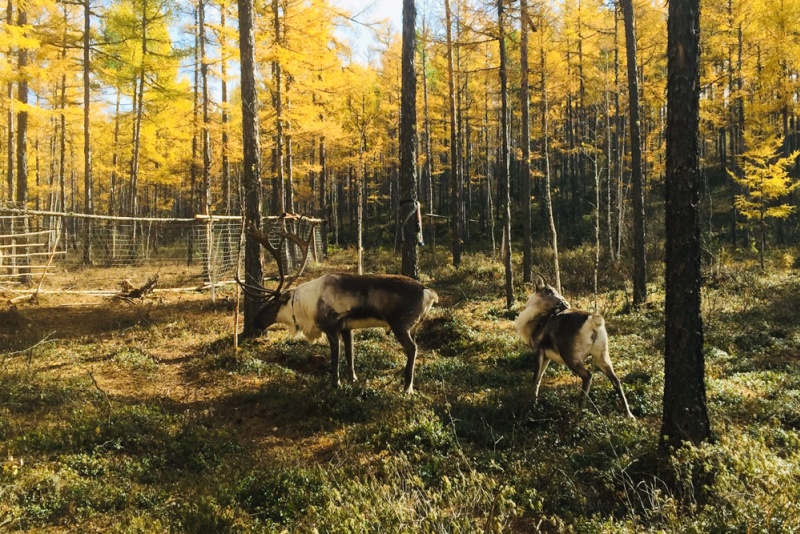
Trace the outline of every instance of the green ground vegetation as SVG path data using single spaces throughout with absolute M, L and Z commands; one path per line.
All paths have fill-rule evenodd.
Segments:
M 327 376 L 328 346 L 288 338 L 282 329 L 233 351 L 231 293 L 216 302 L 178 297 L 139 304 L 111 302 L 65 307 L 53 299 L 7 307 L 0 314 L 0 531 L 149 533 L 302 532 L 794 532 L 800 530 L 800 278 L 787 251 L 769 257 L 767 275 L 758 268 L 756 255 L 726 257 L 707 269 L 703 303 L 708 404 L 716 440 L 702 447 L 681 449 L 669 462 L 656 456 L 663 388 L 663 289 L 657 276 L 651 285 L 648 307 L 631 312 L 624 283 L 610 275 L 598 300 L 610 334 L 611 354 L 637 420 L 627 419 L 609 382 L 598 374 L 586 410 L 577 412 L 579 381 L 564 368 L 553 364 L 544 378 L 538 405 L 533 405 L 530 353 L 514 338 L 513 319 L 524 305 L 527 289 L 519 287 L 515 309 L 504 309 L 502 264 L 483 255 L 466 255 L 461 268 L 445 267 L 446 251 L 435 261 L 426 251 L 422 258 L 423 279 L 443 297 L 417 336 L 421 349 L 413 397 L 401 394 L 403 359 L 397 340 L 378 329 L 356 334 L 357 384 L 331 389 Z M 575 307 L 592 308 L 588 285 L 567 274 L 565 294 Z M 566 252 L 562 258 L 565 273 L 590 273 L 591 251 Z M 368 255 L 367 271 L 391 271 L 397 259 L 385 252 Z M 353 251 L 335 251 L 331 264 L 346 268 Z M 313 267 L 310 277 L 332 266 Z

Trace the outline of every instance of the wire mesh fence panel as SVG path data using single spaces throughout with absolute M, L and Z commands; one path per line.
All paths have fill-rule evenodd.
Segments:
M 46 275 L 47 268 L 54 254 L 59 254 L 54 249 L 59 231 L 58 227 L 48 229 L 38 224 L 27 214 L 0 214 L 0 285 L 14 285 L 28 283 L 40 279 Z
M 70 285 L 101 286 L 84 288 L 92 290 L 106 290 L 118 284 L 120 278 L 138 273 L 143 276 L 161 272 L 160 287 L 200 287 L 234 281 L 238 269 L 243 268 L 243 232 L 242 219 L 238 217 L 199 217 L 192 219 L 170 219 L 109 217 L 34 211 L 0 206 L 0 284 L 5 276 L 12 282 L 20 283 L 20 273 L 45 269 L 45 265 L 55 251 L 53 265 L 63 273 L 81 273 L 80 285 L 74 276 Z M 318 221 L 301 217 L 278 222 L 277 217 L 265 217 L 261 227 L 267 229 L 271 241 L 276 247 L 280 239 L 277 232 L 282 229 L 295 234 L 302 240 L 309 241 L 308 261 L 319 261 L 322 257 L 321 233 Z M 284 273 L 291 274 L 302 268 L 303 252 L 294 242 L 285 239 L 281 255 Z M 277 266 L 269 267 L 265 258 L 265 272 L 277 272 Z M 98 270 L 107 272 L 108 276 L 90 273 Z

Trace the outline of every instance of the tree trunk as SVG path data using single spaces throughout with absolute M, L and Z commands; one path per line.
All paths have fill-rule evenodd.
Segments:
M 433 166 L 431 146 L 431 131 L 429 111 L 429 101 L 427 77 L 427 40 L 423 44 L 421 53 L 422 57 L 422 73 L 423 93 L 425 140 L 425 151 L 424 182 L 427 187 L 427 211 L 430 215 L 434 213 L 434 195 L 433 172 Z M 434 218 L 430 216 L 429 223 L 430 228 L 429 237 L 431 250 L 435 253 L 436 239 Z M 427 39 L 427 30 L 425 23 L 425 19 L 423 19 L 422 35 Z
M 18 51 L 18 71 L 21 75 L 18 84 L 18 100 L 20 104 L 20 110 L 17 115 L 17 182 L 16 201 L 20 208 L 27 209 L 28 193 L 27 132 L 28 114 L 27 110 L 28 96 L 28 87 L 26 75 L 27 58 L 27 49 L 23 46 Z M 19 6 L 17 25 L 21 28 L 27 24 L 27 13 L 23 6 Z M 28 267 L 23 267 L 19 270 L 20 276 L 19 282 L 28 283 L 30 279 L 30 273 Z M 20 237 L 16 242 L 24 251 L 27 243 L 27 237 Z M 21 258 L 16 262 L 20 265 L 27 265 L 27 258 Z M 27 217 L 22 228 L 23 234 L 28 231 Z
M 620 96 L 621 92 L 620 81 L 619 36 L 619 27 L 620 10 L 617 2 L 615 4 L 614 57 L 615 83 L 614 102 L 615 114 L 614 145 L 616 152 L 615 164 L 616 176 L 616 205 L 615 242 L 614 261 L 618 262 L 621 256 L 621 252 L 623 217 L 623 208 L 624 156 L 625 150 L 624 121 L 621 114 Z
M 319 188 L 319 217 L 326 220 L 322 223 L 321 231 L 322 251 L 323 257 L 327 257 L 328 253 L 328 230 L 332 222 L 334 216 L 334 212 L 332 208 L 332 202 L 328 202 L 328 195 L 327 191 L 328 179 L 326 140 L 324 136 L 320 137 L 319 154 L 320 167 Z
M 612 118 L 610 106 L 610 88 L 607 84 L 604 91 L 605 103 L 606 154 L 606 162 L 607 166 L 606 173 L 607 177 L 606 182 L 607 187 L 606 192 L 606 218 L 608 245 L 608 253 L 610 258 L 614 260 L 614 246 L 612 196 L 613 171 L 614 147 L 611 124 Z
M 142 42 L 141 46 L 142 54 L 142 65 L 138 81 L 138 87 L 136 92 L 134 104 L 135 114 L 133 134 L 133 152 L 131 160 L 130 180 L 131 182 L 131 201 L 130 216 L 136 217 L 138 213 L 138 182 L 141 128 L 143 112 L 143 97 L 145 80 L 144 63 L 147 53 L 147 27 L 148 19 L 146 9 L 147 4 L 143 2 L 142 23 Z
M 200 64 L 199 9 L 194 9 L 195 25 L 193 30 L 194 44 L 193 93 L 191 159 L 189 172 L 190 184 L 188 207 L 185 211 L 184 217 L 192 217 L 201 211 L 196 204 L 198 200 L 197 182 L 198 174 L 198 140 L 200 100 Z M 187 243 L 187 265 L 191 266 L 194 262 L 195 232 L 189 232 Z
M 121 90 L 117 87 L 114 121 L 114 132 L 112 152 L 112 163 L 110 173 L 110 184 L 109 195 L 108 216 L 115 216 L 115 204 L 117 201 L 117 181 L 118 177 L 117 173 L 117 169 L 119 154 L 120 113 Z
M 203 165 L 202 171 L 203 191 L 203 202 L 201 208 L 201 212 L 206 215 L 210 215 L 212 199 L 211 194 L 210 169 L 210 134 L 208 75 L 208 67 L 206 55 L 205 5 L 205 0 L 198 0 L 198 28 L 200 59 L 200 70 L 202 97 L 202 126 L 201 130 Z
M 26 70 L 28 62 L 28 50 L 23 46 L 18 51 L 18 70 L 20 77 L 18 84 L 18 100 L 20 104 L 20 110 L 17 115 L 17 180 L 16 201 L 22 209 L 27 209 L 28 191 L 27 139 L 28 113 L 27 109 L 28 99 L 28 85 L 26 75 Z M 19 6 L 17 24 L 21 28 L 27 25 L 27 13 L 23 6 Z
M 225 52 L 227 45 L 225 34 L 226 24 L 227 2 L 223 2 L 220 7 L 220 24 L 223 31 L 220 32 L 221 64 L 221 127 L 222 131 L 221 136 L 221 164 L 222 196 L 221 200 L 224 213 L 228 216 L 232 211 L 232 190 L 230 174 L 229 147 L 229 134 L 228 130 L 230 120 L 228 108 L 227 69 L 227 63 Z
M 415 23 L 416 19 L 415 0 L 403 0 L 403 14 L 401 104 L 400 131 L 400 175 L 399 180 L 402 247 L 402 274 L 417 279 L 419 278 L 419 267 L 417 254 L 418 234 L 421 230 L 420 226 L 417 184 L 417 147 L 416 124 L 417 120 L 416 97 L 417 92 L 415 59 L 416 43 Z
M 248 227 L 252 225 L 261 226 L 260 214 L 261 210 L 260 147 L 258 117 L 258 103 L 256 85 L 253 16 L 254 12 L 253 0 L 238 0 L 240 64 L 241 75 L 243 150 L 243 183 L 245 207 L 245 223 Z M 248 234 L 245 245 L 245 279 L 247 284 L 261 284 L 263 276 L 260 255 L 260 245 Z M 253 324 L 255 317 L 261 306 L 261 302 L 245 294 L 243 337 L 251 337 L 257 333 Z
M 61 111 L 59 119 L 59 181 L 60 209 L 67 212 L 66 183 L 66 78 L 66 74 L 62 74 L 61 78 L 59 102 L 59 107 Z M 69 234 L 72 230 L 66 223 L 66 219 L 61 229 L 61 240 L 66 251 Z M 65 11 L 64 15 L 65 29 L 62 39 L 62 50 L 61 59 L 65 61 L 66 55 L 66 21 L 67 16 Z
M 484 116 L 483 120 L 485 135 L 484 142 L 486 174 L 486 211 L 485 216 L 489 223 L 489 229 L 492 246 L 492 256 L 494 257 L 496 253 L 495 224 L 495 218 L 493 202 L 491 176 L 492 172 L 490 142 L 489 115 L 489 82 L 487 76 L 485 83 Z
M 84 25 L 83 48 L 83 91 L 84 123 L 83 127 L 84 145 L 84 212 L 91 215 L 94 211 L 93 200 L 92 159 L 90 131 L 90 48 L 91 40 L 90 27 L 91 19 L 90 0 L 84 0 Z M 83 263 L 87 265 L 91 264 L 91 218 L 83 221 L 84 226 Z
M 697 445 L 710 437 L 710 425 L 707 410 L 704 378 L 703 329 L 700 306 L 701 302 L 700 244 L 698 203 L 700 186 L 698 160 L 699 86 L 699 0 L 671 0 L 669 4 L 668 29 L 667 131 L 666 136 L 666 230 L 665 373 L 663 415 L 660 444 L 662 452 L 667 452 L 687 441 Z
M 9 81 L 7 85 L 7 96 L 8 102 L 7 121 L 8 131 L 7 154 L 7 189 L 9 202 L 14 200 L 14 160 L 15 156 L 14 131 L 13 88 L 13 82 Z M 12 0 L 8 0 L 6 15 L 6 24 L 10 27 L 13 22 L 13 7 Z
M 629 94 L 631 149 L 631 158 L 633 201 L 634 248 L 633 305 L 637 307 L 645 303 L 647 298 L 646 277 L 645 235 L 644 222 L 645 218 L 644 207 L 642 166 L 639 106 L 639 89 L 637 73 L 637 53 L 634 12 L 632 0 L 621 0 L 624 20 L 626 39 L 627 67 Z
M 273 103 L 276 115 L 275 152 L 275 164 L 276 174 L 273 184 L 273 198 L 274 202 L 272 208 L 274 216 L 286 212 L 286 207 L 285 202 L 286 196 L 284 186 L 283 141 L 282 90 L 282 68 L 279 61 L 275 60 L 272 65 L 275 88 L 275 92 L 273 98 Z M 274 45 L 277 49 L 280 43 L 280 31 L 279 0 L 272 0 L 274 35 Z
M 528 283 L 532 282 L 532 225 L 531 196 L 532 192 L 530 170 L 530 110 L 528 46 L 529 18 L 527 0 L 520 0 L 521 20 L 520 56 L 521 60 L 521 95 L 520 93 L 522 115 L 521 120 L 522 153 L 521 170 L 522 194 L 523 239 L 523 282 Z
M 359 275 L 363 274 L 363 251 L 364 211 L 364 183 L 366 179 L 365 159 L 364 156 L 366 141 L 366 133 L 362 130 L 359 140 L 359 167 L 356 175 L 355 190 L 356 197 L 355 201 L 356 219 L 356 228 L 357 238 L 356 242 L 357 250 L 357 272 Z M 365 104 L 363 96 L 362 99 L 362 117 L 365 111 Z
M 553 210 L 551 190 L 551 170 L 549 148 L 549 132 L 547 84 L 545 53 L 543 41 L 540 41 L 541 88 L 542 92 L 542 148 L 545 167 L 545 203 L 548 219 L 551 237 L 551 244 L 553 251 L 553 263 L 556 289 L 561 293 L 561 288 L 557 232 Z
M 458 121 L 457 115 L 455 79 L 453 57 L 452 24 L 452 16 L 450 0 L 445 0 L 445 14 L 447 49 L 448 89 L 448 96 L 450 120 L 450 175 L 454 209 L 451 210 L 452 246 L 453 265 L 459 268 L 461 261 L 461 249 L 460 212 L 459 208 L 461 201 L 460 177 L 458 173 L 459 144 L 457 127 Z
M 285 128 L 286 132 L 285 141 L 286 154 L 285 159 L 285 185 L 284 189 L 286 197 L 284 203 L 286 211 L 290 213 L 295 213 L 295 209 L 293 191 L 294 193 L 293 178 L 293 145 L 291 131 L 291 123 L 287 120 Z M 286 104 L 288 110 L 290 107 L 290 102 L 287 97 Z M 288 94 L 289 84 L 287 78 L 287 85 L 286 89 Z
M 510 184 L 510 161 L 508 113 L 508 85 L 506 65 L 505 30 L 504 0 L 497 0 L 499 39 L 499 49 L 500 63 L 499 72 L 501 88 L 501 157 L 499 179 L 504 185 L 503 205 L 504 239 L 505 244 L 504 251 L 505 281 L 506 306 L 509 310 L 514 304 L 511 240 L 511 207 Z

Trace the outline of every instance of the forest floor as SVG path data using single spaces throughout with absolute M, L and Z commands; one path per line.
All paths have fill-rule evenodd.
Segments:
M 683 450 L 668 463 L 656 455 L 663 388 L 663 293 L 656 279 L 644 310 L 630 312 L 624 287 L 600 294 L 598 300 L 611 336 L 611 355 L 637 420 L 628 420 L 610 383 L 598 373 L 586 411 L 577 411 L 579 380 L 561 366 L 550 365 L 537 404 L 532 403 L 531 357 L 514 336 L 513 321 L 527 297 L 521 286 L 514 309 L 505 310 L 501 265 L 481 255 L 467 255 L 459 270 L 423 257 L 423 280 L 443 297 L 418 334 L 420 348 L 413 396 L 402 395 L 403 354 L 396 340 L 381 330 L 364 330 L 355 336 L 357 383 L 330 388 L 327 344 L 290 339 L 279 326 L 234 351 L 234 289 L 222 289 L 212 304 L 208 292 L 161 292 L 136 300 L 58 292 L 11 304 L 12 293 L 0 296 L 0 531 L 73 532 L 298 532 L 609 531 L 789 531 L 800 528 L 796 505 L 800 498 L 800 278 L 790 255 L 773 256 L 766 275 L 748 257 L 730 258 L 707 270 L 703 304 L 709 413 L 716 438 L 711 445 Z M 85 269 L 48 280 L 47 288 L 115 287 L 124 276 L 138 287 L 153 273 Z M 307 278 L 329 270 L 352 270 L 349 251 L 339 251 L 324 265 L 311 266 Z M 396 257 L 383 251 L 369 256 L 366 271 L 397 271 Z M 594 296 L 577 289 L 565 294 L 575 307 L 592 309 Z

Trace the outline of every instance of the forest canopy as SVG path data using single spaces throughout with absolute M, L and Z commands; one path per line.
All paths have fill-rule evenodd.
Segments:
M 27 208 L 134 216 L 192 216 L 196 213 L 239 214 L 242 149 L 236 3 L 227 1 L 138 0 L 69 2 L 8 0 L 0 34 L 0 147 L 1 200 L 27 203 Z M 400 29 L 346 11 L 333 0 L 272 0 L 256 5 L 255 28 L 264 213 L 288 210 L 328 217 L 335 242 L 352 242 L 357 187 L 361 187 L 367 243 L 391 242 L 399 205 Z M 549 162 L 553 208 L 560 239 L 570 246 L 589 240 L 596 203 L 607 255 L 619 258 L 631 241 L 632 191 L 626 46 L 621 6 L 590 0 L 566 0 L 529 5 L 526 16 L 532 30 L 527 38 L 531 197 L 537 238 L 546 240 L 544 174 Z M 756 243 L 759 199 L 749 177 L 753 155 L 764 151 L 758 140 L 771 140 L 773 162 L 783 161 L 786 174 L 763 208 L 779 237 L 786 237 L 781 221 L 794 216 L 791 209 L 782 208 L 800 170 L 793 152 L 800 146 L 797 118 L 800 53 L 800 0 L 729 0 L 701 6 L 701 162 L 707 187 L 725 187 L 729 192 L 723 206 L 709 208 L 707 229 L 735 245 L 749 247 Z M 502 136 L 497 7 L 477 0 L 452 0 L 448 19 L 442 1 L 421 2 L 417 19 L 418 157 L 422 213 L 459 216 L 465 243 L 494 236 L 504 185 L 497 180 Z M 666 8 L 662 2 L 634 1 L 644 195 L 650 206 L 664 178 L 666 107 Z M 523 155 L 520 4 L 511 2 L 506 10 L 504 28 L 509 93 L 510 193 L 515 214 L 526 202 L 520 172 Z M 341 34 L 348 25 L 367 26 L 374 37 L 367 60 L 357 57 Z M 451 151 L 450 91 L 456 103 L 456 147 Z M 453 57 L 454 84 L 448 84 L 448 46 Z M 454 175 L 460 195 L 453 195 Z

